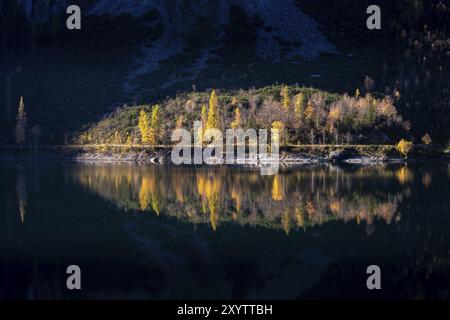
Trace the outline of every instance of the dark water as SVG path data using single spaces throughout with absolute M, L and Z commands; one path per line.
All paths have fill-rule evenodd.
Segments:
M 450 299 L 450 168 L 446 164 L 426 166 L 349 167 L 345 168 L 329 167 L 300 168 L 284 170 L 274 177 L 260 176 L 259 170 L 223 168 L 189 168 L 119 165 L 86 165 L 58 162 L 0 163 L 1 190 L 0 213 L 0 298 L 8 299 L 183 298 L 287 298 L 413 298 Z M 69 291 L 66 287 L 66 267 L 75 264 L 82 269 L 82 291 Z M 366 286 L 366 267 L 373 263 L 381 267 L 382 290 L 369 291 Z

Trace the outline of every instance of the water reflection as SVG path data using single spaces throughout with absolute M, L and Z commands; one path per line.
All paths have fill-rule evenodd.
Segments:
M 16 184 L 17 198 L 20 221 L 24 224 L 26 209 L 27 199 L 26 184 L 26 180 L 24 170 L 21 166 L 18 171 L 17 181 Z
M 399 221 L 401 217 L 398 211 L 398 206 L 410 192 L 408 185 L 414 179 L 411 171 L 407 166 L 390 168 L 382 167 L 361 167 L 350 171 L 328 166 L 285 171 L 275 176 L 261 176 L 257 170 L 239 170 L 227 168 L 186 168 L 149 166 L 81 165 L 71 172 L 73 179 L 91 191 L 114 203 L 119 207 L 126 210 L 137 210 L 170 216 L 193 223 L 209 223 L 212 229 L 216 230 L 221 224 L 232 223 L 255 225 L 284 230 L 287 235 L 293 230 L 322 224 L 331 220 L 365 222 L 369 225 L 376 220 L 383 220 L 388 224 Z M 430 176 L 426 182 L 431 183 Z
M 0 200 L 0 299 L 127 298 L 158 299 L 289 298 L 450 298 L 450 213 L 448 165 L 439 166 L 335 167 L 322 166 L 285 169 L 275 176 L 261 176 L 259 170 L 228 168 L 196 168 L 120 165 L 85 165 L 69 163 L 30 162 L 0 165 L 0 180 L 3 184 Z M 66 267 L 72 264 L 81 265 L 85 287 L 80 293 L 66 290 Z M 383 275 L 381 292 L 367 291 L 365 270 L 370 263 L 380 265 Z

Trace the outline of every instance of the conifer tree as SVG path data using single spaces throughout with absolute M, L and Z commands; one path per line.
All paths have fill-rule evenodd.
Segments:
M 25 106 L 23 97 L 20 97 L 19 105 L 16 124 L 15 134 L 16 142 L 17 144 L 21 144 L 25 142 L 26 130 L 26 126 L 27 120 L 25 110 Z
M 295 110 L 294 110 L 297 117 L 298 128 L 299 127 L 301 127 L 303 119 L 304 113 L 304 95 L 301 93 L 297 95 L 295 101 Z
M 143 110 L 140 111 L 140 112 L 138 124 L 140 130 L 141 136 L 141 140 L 144 144 L 149 142 L 149 135 L 150 129 L 148 117 L 147 113 Z
M 305 111 L 305 119 L 309 121 L 313 121 L 313 120 L 315 116 L 315 109 L 311 101 L 308 101 L 307 107 Z
M 206 104 L 203 104 L 201 114 L 202 127 L 205 128 L 206 126 L 206 125 L 208 114 L 207 108 Z
M 215 90 L 213 90 L 209 101 L 209 109 L 206 127 L 206 129 L 211 129 L 215 128 L 218 129 L 219 127 L 219 117 L 218 104 L 218 100 L 217 95 Z
M 274 142 L 279 144 L 282 145 L 284 144 L 284 126 L 283 122 L 279 121 L 274 121 L 272 124 L 272 130 L 271 128 L 272 133 L 276 130 L 278 130 L 278 141 L 277 139 L 273 139 Z
M 130 134 L 128 134 L 127 137 L 126 142 L 126 144 L 130 149 L 132 145 L 132 138 Z
M 287 111 L 289 111 L 291 103 L 291 102 L 289 94 L 289 90 L 288 86 L 283 86 L 281 90 L 282 104 L 283 108 Z
M 235 116 L 234 120 L 231 124 L 231 128 L 234 129 L 240 128 L 241 126 L 241 113 L 239 107 L 235 109 Z

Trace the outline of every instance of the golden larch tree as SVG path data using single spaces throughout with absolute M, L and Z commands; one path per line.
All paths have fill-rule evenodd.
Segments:
M 215 90 L 213 90 L 210 97 L 209 102 L 209 109 L 206 127 L 206 129 L 211 129 L 215 128 L 219 129 L 219 117 L 218 102 L 218 98 Z
M 285 110 L 288 111 L 289 111 L 291 105 L 291 101 L 289 93 L 289 87 L 287 86 L 283 86 L 281 90 L 282 105 Z
M 231 124 L 231 128 L 233 129 L 237 129 L 241 127 L 241 113 L 239 107 L 235 109 L 235 116 L 233 122 Z
M 206 127 L 206 124 L 208 116 L 208 112 L 206 104 L 203 104 L 201 112 L 201 116 L 202 126 L 203 128 Z
M 149 139 L 149 135 L 150 129 L 149 121 L 147 113 L 143 110 L 141 110 L 139 116 L 138 124 L 141 135 L 141 139 L 142 143 L 148 143 Z
M 312 122 L 315 117 L 315 110 L 314 106 L 311 101 L 308 101 L 307 106 L 305 112 L 305 119 Z
M 278 143 L 281 145 L 283 145 L 285 140 L 284 137 L 284 123 L 280 121 L 274 121 L 272 124 L 271 132 L 273 136 L 272 135 L 272 140 L 274 143 Z M 277 131 L 278 132 L 278 136 L 273 134 Z

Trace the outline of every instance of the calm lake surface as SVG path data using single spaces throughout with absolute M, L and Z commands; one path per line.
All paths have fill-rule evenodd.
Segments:
M 268 299 L 331 298 L 411 298 L 450 299 L 450 168 L 447 164 L 352 167 L 321 166 L 284 169 L 277 176 L 261 176 L 258 169 L 222 167 L 196 168 L 101 164 L 80 164 L 54 161 L 0 162 L 1 191 L 0 212 L 0 299 L 174 299 L 259 298 Z M 82 291 L 69 291 L 66 287 L 66 267 L 77 264 L 82 269 Z M 382 290 L 368 291 L 366 268 L 373 263 L 381 267 Z

